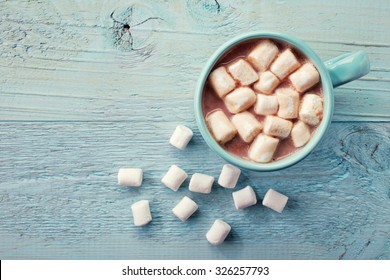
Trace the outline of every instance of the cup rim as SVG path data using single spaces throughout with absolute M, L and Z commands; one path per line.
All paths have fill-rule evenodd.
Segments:
M 321 59 L 318 56 L 306 43 L 290 35 L 276 32 L 262 31 L 256 31 L 239 35 L 231 39 L 219 47 L 208 60 L 202 70 L 196 85 L 195 92 L 194 101 L 196 122 L 202 136 L 209 147 L 221 157 L 232 164 L 248 170 L 261 171 L 274 171 L 286 168 L 300 161 L 309 155 L 319 143 L 326 132 L 331 122 L 334 104 L 333 91 L 333 87 L 329 73 Z M 316 67 L 319 72 L 323 91 L 324 107 L 322 120 L 308 143 L 297 151 L 290 155 L 282 159 L 268 163 L 259 163 L 241 158 L 235 155 L 230 153 L 224 149 L 215 141 L 207 127 L 202 108 L 202 98 L 204 85 L 211 70 L 222 56 L 230 49 L 241 42 L 261 38 L 265 38 L 278 40 L 286 42 L 292 45 L 306 56 Z

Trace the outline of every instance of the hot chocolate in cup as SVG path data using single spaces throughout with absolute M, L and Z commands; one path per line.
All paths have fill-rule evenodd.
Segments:
M 228 162 L 241 168 L 258 171 L 273 171 L 288 167 L 300 161 L 309 155 L 325 136 L 332 119 L 334 104 L 333 88 L 364 76 L 369 72 L 370 66 L 367 54 L 363 51 L 345 54 L 323 63 L 315 52 L 304 42 L 292 36 L 279 33 L 258 31 L 241 35 L 232 39 L 224 44 L 210 57 L 202 71 L 196 86 L 194 99 L 196 121 L 202 136 L 210 148 Z M 252 91 L 261 98 L 278 95 L 279 107 L 290 106 L 294 96 L 299 94 L 299 113 L 305 110 L 302 101 L 308 104 L 315 103 L 320 98 L 322 104 L 320 120 L 307 118 L 302 120 L 299 116 L 289 116 L 288 112 L 274 112 L 262 113 L 259 107 L 256 112 Z M 242 133 L 238 133 L 234 126 L 240 125 L 241 121 L 247 119 L 252 122 L 257 122 L 246 115 L 252 115 L 261 123 L 262 133 L 256 126 L 255 137 L 247 135 L 243 138 Z M 319 79 L 309 89 L 299 83 L 299 71 L 302 67 L 319 73 Z M 297 126 L 294 136 L 299 140 L 302 127 L 310 127 L 310 139 L 304 144 L 293 143 L 290 125 Z M 218 111 L 222 111 L 230 122 L 227 132 L 219 129 L 224 125 L 217 122 L 210 125 L 208 118 L 211 113 L 218 112 L 210 117 L 218 120 L 217 115 L 223 115 Z M 271 87 L 272 91 L 268 92 L 259 86 L 254 86 L 259 77 L 277 81 L 277 86 Z M 256 62 L 256 53 L 250 57 L 252 52 L 262 41 L 264 46 L 269 43 L 278 47 L 269 47 L 266 54 L 262 53 L 259 62 Z M 277 135 L 272 135 L 272 125 L 279 122 L 284 125 L 283 120 L 289 130 L 287 139 L 283 134 Z M 257 151 L 250 150 L 261 150 L 263 146 L 275 146 L 273 142 L 277 142 L 277 147 L 271 157 L 257 156 Z M 249 100 L 247 105 L 234 101 L 238 98 Z M 216 80 L 222 86 L 215 89 L 212 79 Z M 284 95 L 290 97 L 283 106 Z M 210 79 L 210 73 L 215 77 Z

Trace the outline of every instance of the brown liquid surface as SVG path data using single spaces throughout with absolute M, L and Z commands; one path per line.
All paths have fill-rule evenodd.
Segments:
M 202 102 L 202 106 L 203 114 L 205 118 L 212 112 L 221 109 L 230 119 L 233 115 L 227 109 L 221 97 L 220 99 L 207 82 L 206 83 L 203 91 Z M 232 63 L 232 62 L 241 58 L 245 59 L 251 50 L 255 47 L 259 40 L 251 40 L 251 41 L 239 44 L 227 52 L 216 64 L 212 71 L 217 68 Z M 229 152 L 241 158 L 248 160 L 248 151 L 251 143 L 245 143 L 238 134 L 234 138 L 234 139 L 221 146 Z M 290 137 L 281 140 L 272 160 L 275 161 L 282 159 L 292 154 L 301 148 L 295 148 Z M 292 46 L 285 43 L 274 40 L 271 40 L 278 46 L 280 53 L 287 48 L 291 48 L 294 53 L 301 63 L 302 64 L 308 61 L 306 57 Z M 319 83 L 307 91 L 323 96 L 321 83 Z M 288 77 L 280 83 L 278 87 L 292 87 Z M 263 124 L 265 116 L 261 116 L 254 113 L 253 105 L 248 111 L 254 114 L 255 117 Z M 310 126 L 312 136 L 318 126 Z M 294 124 L 299 119 L 291 119 Z M 237 80 L 235 85 L 239 86 L 239 82 Z M 302 99 L 304 93 L 300 94 Z

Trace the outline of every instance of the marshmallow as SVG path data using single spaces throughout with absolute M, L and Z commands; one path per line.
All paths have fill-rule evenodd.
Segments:
M 269 96 L 261 94 L 257 94 L 257 99 L 256 103 L 254 107 L 254 112 L 259 115 L 272 115 L 277 113 L 278 112 L 279 104 L 276 95 L 269 95 Z
M 152 218 L 149 205 L 149 201 L 147 200 L 141 200 L 131 205 L 134 223 L 135 226 L 142 226 L 148 224 L 151 220 L 152 222 Z
M 234 114 L 244 111 L 253 105 L 256 101 L 256 95 L 253 91 L 253 90 L 247 87 L 241 87 L 236 89 L 227 95 L 224 100 L 226 106 L 229 111 Z
M 214 91 L 215 91 L 220 98 L 224 97 L 224 96 L 235 88 L 235 82 L 232 77 L 228 74 L 225 68 L 226 67 L 221 66 L 211 72 L 209 76 L 209 82 Z
M 259 92 L 266 94 L 272 94 L 275 88 L 279 85 L 280 81 L 272 72 L 268 71 L 267 71 L 260 74 L 259 79 L 253 86 L 254 89 Z
M 269 66 L 273 60 L 274 60 L 277 55 L 279 51 L 278 47 L 271 41 L 267 39 L 264 39 L 249 53 L 247 58 L 250 63 L 258 70 L 262 72 L 266 71 Z
M 249 143 L 260 133 L 262 129 L 262 125 L 256 118 L 253 114 L 247 111 L 244 111 L 233 116 L 231 120 L 238 132 L 238 133 L 244 142 Z
M 263 134 L 259 134 L 251 145 L 248 152 L 248 155 L 250 159 L 256 162 L 262 163 L 266 163 L 271 161 L 279 142 L 279 139 L 268 136 Z
M 279 105 L 278 116 L 285 119 L 291 119 L 296 118 L 298 117 L 299 105 L 299 93 L 294 90 L 290 88 L 278 88 L 275 92 L 276 95 L 278 100 Z
M 237 130 L 236 129 L 222 110 L 217 110 L 207 115 L 206 119 L 207 125 L 214 138 L 218 143 L 223 144 L 224 144 L 232 139 L 237 134 Z
M 320 79 L 319 74 L 317 70 L 312 63 L 306 63 L 305 64 L 301 66 L 298 70 L 291 74 L 289 78 L 292 84 L 297 91 L 301 93 L 307 90 L 319 82 Z
M 323 107 L 322 98 L 316 94 L 308 93 L 303 97 L 300 109 L 299 116 L 300 120 L 301 120 L 307 124 L 313 126 L 319 124 L 319 123 L 322 118 L 323 111 Z
M 212 185 L 214 181 L 214 177 L 204 174 L 198 173 L 194 173 L 191 178 L 189 185 L 189 190 L 193 192 L 195 192 L 207 194 L 211 192 Z
M 262 203 L 265 206 L 277 212 L 282 213 L 283 210 L 288 200 L 288 197 L 272 189 L 269 189 L 265 195 L 263 200 Z
M 287 49 L 281 53 L 275 60 L 272 64 L 270 68 L 271 71 L 281 80 L 282 80 L 300 66 L 300 63 L 294 54 L 291 50 L 292 49 Z
M 277 137 L 281 139 L 287 138 L 289 135 L 291 131 L 292 127 L 292 122 L 275 116 L 268 116 L 265 118 L 263 132 L 268 135 Z
M 257 201 L 256 195 L 252 187 L 248 186 L 238 191 L 232 193 L 233 198 L 235 206 L 237 210 L 249 207 L 250 206 L 254 205 L 258 202 Z
M 186 172 L 177 166 L 176 165 L 172 165 L 162 179 L 161 182 L 166 186 L 174 191 L 177 191 L 178 189 L 188 176 Z
M 226 188 L 234 188 L 236 185 L 238 180 L 241 173 L 240 169 L 230 164 L 225 164 L 223 167 L 218 180 L 218 184 L 223 187 Z
M 118 172 L 118 184 L 124 186 L 139 187 L 142 183 L 143 177 L 143 173 L 142 169 L 138 168 L 120 168 Z
M 193 135 L 193 134 L 192 130 L 187 127 L 182 125 L 178 125 L 175 130 L 170 139 L 170 144 L 177 148 L 181 150 L 184 150 L 191 139 Z
M 291 132 L 291 138 L 293 143 L 296 148 L 301 147 L 305 145 L 309 140 L 311 138 L 311 134 L 310 129 L 304 122 L 300 121 L 299 121 L 294 124 L 294 125 Z
M 184 196 L 180 202 L 172 209 L 172 211 L 180 220 L 184 222 L 185 221 L 198 209 L 198 205 L 193 200 L 186 196 Z
M 229 233 L 231 229 L 231 226 L 222 220 L 220 219 L 216 219 L 212 226 L 209 230 L 206 235 L 206 238 L 211 244 L 216 245 L 223 243 L 223 242 Z
M 256 72 L 251 66 L 250 64 L 243 59 L 239 59 L 239 60 L 233 63 L 228 66 L 227 67 L 228 70 L 233 77 L 234 78 L 239 81 L 242 86 L 246 86 L 251 84 L 258 80 L 258 76 Z

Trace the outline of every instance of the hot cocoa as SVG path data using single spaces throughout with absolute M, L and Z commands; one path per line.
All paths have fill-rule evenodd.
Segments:
M 284 42 L 267 39 L 258 39 L 244 42 L 230 49 L 216 64 L 210 74 L 203 90 L 202 103 L 203 114 L 208 127 L 215 140 L 225 149 L 229 152 L 244 159 L 262 163 L 279 160 L 290 155 L 307 144 L 322 119 L 323 103 L 322 89 L 319 74 L 315 66 L 300 52 L 292 46 Z

